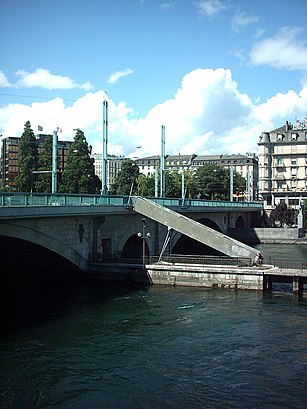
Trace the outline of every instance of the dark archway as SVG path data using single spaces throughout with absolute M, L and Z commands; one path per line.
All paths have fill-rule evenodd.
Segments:
M 127 240 L 123 248 L 121 258 L 132 259 L 134 259 L 141 262 L 143 254 L 143 240 L 136 234 L 134 234 Z M 149 249 L 147 244 L 145 240 L 145 255 L 149 257 Z
M 181 236 L 177 242 L 174 246 L 172 250 L 173 254 L 207 255 L 220 256 L 224 255 L 224 254 L 208 246 L 189 237 L 185 235 L 181 235 Z M 206 218 L 198 220 L 198 222 L 216 231 L 222 232 L 217 224 L 213 220 Z
M 245 223 L 243 217 L 241 216 L 239 216 L 236 221 L 236 228 L 243 228 L 245 227 Z
M 50 276 L 55 277 L 59 275 L 62 279 L 67 275 L 79 273 L 81 274 L 81 270 L 76 266 L 60 255 L 40 245 L 24 240 L 6 236 L 0 236 L 1 260 L 0 259 L 1 271 L 0 277 L 5 279 L 5 276 L 12 275 L 28 276 L 29 278 L 35 276 Z

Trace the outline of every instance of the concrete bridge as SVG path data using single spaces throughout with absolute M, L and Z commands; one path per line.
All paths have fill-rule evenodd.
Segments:
M 145 247 L 145 255 L 152 255 L 159 254 L 163 246 L 168 230 L 167 226 L 147 217 L 145 222 L 141 214 L 135 211 L 134 206 L 137 198 L 87 195 L 33 194 L 22 194 L 0 193 L 0 246 L 2 243 L 2 255 L 12 259 L 18 256 L 19 247 L 21 243 L 32 244 L 28 248 L 31 255 L 42 254 L 42 249 L 62 257 L 83 271 L 87 271 L 89 260 L 108 260 L 114 258 L 120 258 L 141 259 Z M 236 227 L 250 227 L 254 216 L 262 212 L 262 204 L 258 203 L 171 199 L 155 197 L 152 201 L 213 229 L 227 235 L 228 229 Z M 174 231 L 168 243 L 168 251 L 180 253 L 184 249 L 189 252 L 190 241 L 187 237 L 178 231 Z M 3 245 L 10 242 L 10 254 L 4 254 Z M 150 238 L 146 237 L 150 232 Z

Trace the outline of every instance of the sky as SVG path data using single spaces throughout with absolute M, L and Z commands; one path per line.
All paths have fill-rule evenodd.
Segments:
M 102 108 L 104 99 L 108 101 L 108 154 L 126 156 L 133 158 L 161 154 L 161 126 L 165 125 L 165 153 L 169 155 L 186 154 L 236 154 L 257 153 L 260 133 L 281 127 L 287 120 L 294 123 L 307 117 L 307 0 L 14 0 L 0 0 L 0 133 L 2 137 L 21 136 L 26 122 L 30 121 L 34 134 L 41 125 L 44 133 L 51 133 L 60 127 L 59 140 L 73 140 L 76 127 L 83 131 L 94 153 L 101 153 L 103 127 Z

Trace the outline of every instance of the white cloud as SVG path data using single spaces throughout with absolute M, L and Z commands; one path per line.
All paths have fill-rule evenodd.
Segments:
M 25 88 L 38 87 L 49 90 L 56 89 L 67 89 L 78 88 L 87 91 L 91 90 L 93 88 L 89 81 L 83 84 L 78 84 L 72 79 L 66 76 L 56 75 L 52 74 L 49 70 L 41 68 L 37 68 L 34 72 L 30 73 L 23 69 L 16 71 L 15 74 L 19 79 L 14 86 L 19 87 L 27 87 Z
M 3 72 L 4 71 L 0 71 L 0 87 L 3 88 L 7 87 L 11 87 L 13 86 L 8 80 L 6 76 Z
M 185 75 L 175 95 L 171 98 L 157 105 L 141 118 L 123 102 L 116 104 L 109 97 L 109 135 L 108 150 L 110 154 L 142 157 L 160 154 L 161 138 L 161 125 L 165 125 L 166 154 L 217 154 L 258 152 L 258 138 L 261 133 L 281 126 L 286 120 L 293 121 L 296 117 L 303 118 L 307 111 L 307 86 L 303 87 L 299 93 L 290 90 L 286 94 L 278 93 L 263 103 L 253 102 L 249 96 L 240 92 L 229 69 L 197 69 Z M 72 140 L 74 135 L 73 128 L 79 128 L 83 130 L 89 143 L 93 146 L 93 152 L 102 152 L 102 105 L 106 94 L 103 90 L 96 92 L 89 92 L 75 102 L 72 106 L 66 107 L 62 98 L 56 98 L 50 101 L 34 103 L 30 106 L 18 104 L 10 104 L 0 109 L 0 119 L 4 136 L 21 136 L 26 121 L 30 120 L 33 130 L 37 130 L 37 125 L 42 125 L 45 132 L 50 133 L 59 126 L 63 131 L 59 137 L 63 140 Z
M 195 4 L 201 14 L 206 16 L 210 18 L 216 17 L 220 12 L 227 9 L 227 7 L 223 1 L 219 0 L 198 0 Z
M 232 29 L 236 32 L 238 32 L 247 27 L 248 25 L 259 22 L 259 20 L 260 20 L 258 16 L 250 16 L 245 13 L 246 12 L 241 11 L 237 11 L 235 14 L 234 18 L 232 19 L 231 24 Z
M 174 3 L 172 2 L 163 2 L 165 3 L 161 3 L 159 6 L 159 9 L 162 10 L 168 10 L 174 8 Z
M 284 68 L 290 70 L 307 70 L 307 48 L 304 43 L 297 38 L 298 35 L 302 30 L 296 27 L 292 28 L 288 27 L 283 27 L 277 32 L 276 36 L 265 39 L 256 43 L 253 47 L 250 53 L 250 61 L 252 65 L 268 65 L 277 68 Z
M 134 71 L 132 69 L 128 68 L 126 69 L 121 71 L 117 71 L 111 74 L 110 75 L 108 80 L 109 81 L 107 82 L 112 84 L 118 81 L 118 79 L 119 79 L 126 76 L 133 74 Z

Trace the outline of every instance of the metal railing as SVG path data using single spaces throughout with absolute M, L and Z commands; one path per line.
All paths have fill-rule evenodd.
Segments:
M 161 261 L 166 263 L 188 265 L 226 265 L 240 267 L 247 266 L 251 266 L 251 259 L 246 257 L 237 257 L 233 258 L 226 256 L 193 255 L 185 255 L 176 254 L 172 255 L 163 255 L 161 258 L 159 255 L 155 255 L 145 256 L 145 264 L 153 264 Z M 102 253 L 89 253 L 89 262 L 104 262 L 123 263 L 127 263 L 142 264 L 142 258 L 141 254 L 138 258 L 124 258 L 119 254 L 110 254 L 106 257 L 102 257 Z
M 292 260 L 276 258 L 269 256 L 267 260 L 265 260 L 267 264 L 271 265 L 285 269 L 298 269 L 302 271 L 306 271 L 307 269 L 307 262 L 305 262 L 301 260 Z
M 136 197 L 134 196 L 110 196 L 78 194 L 26 193 L 0 192 L 0 207 L 9 206 L 78 206 L 82 205 L 97 206 L 131 206 L 135 203 Z M 211 208 L 215 207 L 248 208 L 259 208 L 259 210 L 263 208 L 263 203 L 255 202 L 240 202 L 218 201 L 213 201 L 198 199 L 164 198 L 149 197 L 150 200 L 163 206 L 170 207 L 179 207 L 184 208 L 195 207 L 199 208 L 202 207 Z
M 249 266 L 252 264 L 250 258 L 246 257 L 236 257 L 220 256 L 198 255 L 181 255 L 178 254 L 174 255 L 164 255 L 160 258 L 159 256 L 150 256 L 148 259 L 149 265 L 160 261 L 173 264 L 176 263 L 187 265 L 226 265 L 239 267 L 242 266 Z

